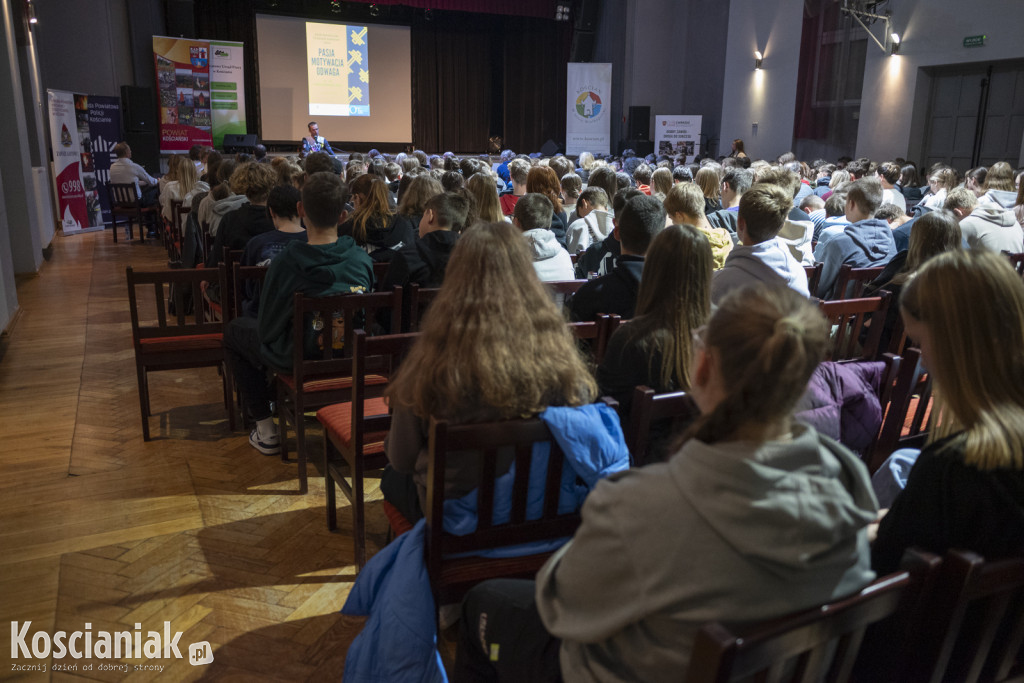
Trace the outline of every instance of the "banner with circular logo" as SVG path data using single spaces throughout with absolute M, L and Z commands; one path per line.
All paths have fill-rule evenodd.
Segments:
M 607 154 L 611 151 L 609 106 L 611 95 L 611 83 L 612 65 L 608 63 L 568 63 L 567 92 L 566 155 L 577 155 L 585 151 L 597 154 Z

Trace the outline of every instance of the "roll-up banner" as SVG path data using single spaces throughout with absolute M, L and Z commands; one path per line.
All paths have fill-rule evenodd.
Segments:
M 165 154 L 186 152 L 195 144 L 213 146 L 210 86 L 210 41 L 154 36 L 153 45 L 160 113 L 160 153 Z
M 686 163 L 691 163 L 700 152 L 700 137 L 702 121 L 702 115 L 677 115 L 673 116 L 655 115 L 655 145 L 657 155 L 665 155 L 673 157 L 686 155 Z
M 221 148 L 225 134 L 246 134 L 245 100 L 243 67 L 244 63 L 243 52 L 244 44 L 240 42 L 210 41 L 210 91 L 212 110 L 212 138 L 214 148 Z
M 82 150 L 82 171 L 91 225 L 103 225 L 111 222 L 108 187 L 109 181 L 109 169 L 115 158 L 113 148 L 120 139 L 121 123 L 120 101 L 117 97 L 76 94 L 76 103 L 84 99 L 88 116 L 88 137 L 80 135 Z M 95 204 L 101 208 L 102 217 L 97 219 L 94 208 Z
M 569 63 L 567 75 L 567 105 L 566 154 L 574 156 L 586 151 L 598 154 L 607 154 L 611 151 L 610 128 L 610 113 L 612 65 L 608 63 Z
M 73 234 L 89 228 L 89 214 L 81 169 L 82 155 L 74 94 L 61 91 L 47 90 L 53 157 L 53 170 L 58 202 L 59 217 L 64 234 Z

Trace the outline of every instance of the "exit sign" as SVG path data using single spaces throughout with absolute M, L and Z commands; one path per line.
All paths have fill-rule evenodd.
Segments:
M 984 46 L 987 36 L 985 35 L 977 35 L 975 36 L 969 36 L 964 38 L 963 43 L 963 47 L 967 48 L 974 47 L 979 47 Z

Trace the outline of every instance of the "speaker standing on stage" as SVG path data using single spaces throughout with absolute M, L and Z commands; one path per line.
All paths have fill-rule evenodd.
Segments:
M 331 155 L 335 155 L 329 143 L 324 137 L 319 135 L 319 131 L 317 122 L 313 121 L 308 124 L 309 135 L 303 138 L 301 151 L 303 157 L 313 152 L 323 151 Z

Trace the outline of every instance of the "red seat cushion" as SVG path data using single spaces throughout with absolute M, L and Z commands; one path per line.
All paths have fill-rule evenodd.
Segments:
M 210 334 L 188 335 L 165 337 L 144 338 L 139 340 L 140 345 L 148 352 L 153 352 L 214 349 L 222 347 L 222 333 L 211 333 Z
M 346 448 L 350 447 L 352 436 L 351 422 L 352 412 L 352 402 L 346 402 L 327 406 L 317 411 L 317 418 L 323 426 L 328 437 Z M 384 452 L 384 439 L 387 431 L 363 434 L 363 453 L 367 455 Z M 389 412 L 384 398 L 375 398 L 364 401 L 364 416 L 385 415 Z
M 400 511 L 386 500 L 383 503 L 383 509 L 388 520 L 391 528 L 396 538 L 410 530 L 414 527 L 404 516 Z
M 331 391 L 349 389 L 352 385 L 352 377 L 332 377 L 322 379 L 308 380 L 303 383 L 303 392 Z M 386 384 L 388 378 L 378 375 L 367 375 L 365 378 L 365 385 L 370 386 Z M 295 391 L 295 381 L 292 375 L 281 374 L 277 376 L 290 390 Z

